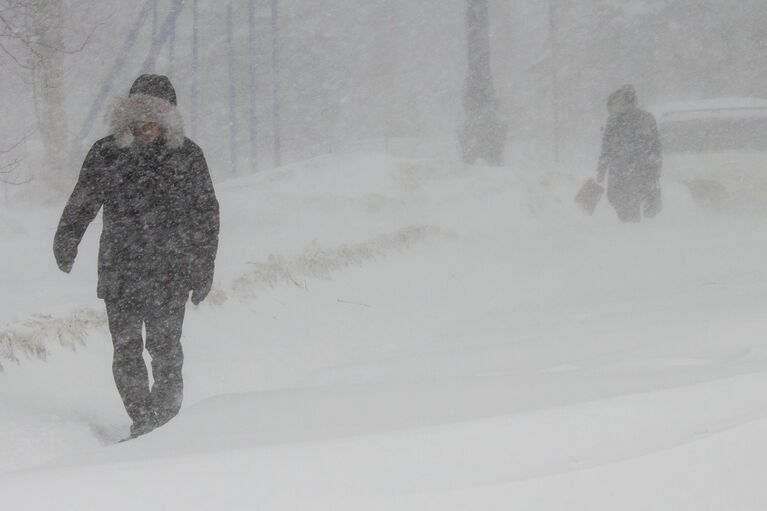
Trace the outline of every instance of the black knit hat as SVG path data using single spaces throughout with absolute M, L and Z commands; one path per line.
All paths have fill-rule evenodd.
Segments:
M 142 94 L 159 98 L 169 102 L 173 105 L 177 105 L 176 93 L 168 77 L 163 75 L 143 74 L 137 78 L 131 87 L 129 95 Z

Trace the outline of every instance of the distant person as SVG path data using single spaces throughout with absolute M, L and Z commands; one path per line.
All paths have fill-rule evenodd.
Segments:
M 645 216 L 652 217 L 661 210 L 661 201 L 659 180 L 662 166 L 661 146 L 655 119 L 653 115 L 637 107 L 637 96 L 633 86 L 627 85 L 612 93 L 608 99 L 607 106 L 609 115 L 603 138 L 597 177 L 597 182 L 602 183 L 608 173 L 607 197 L 622 222 L 640 222 L 643 208 Z
M 96 142 L 86 156 L 76 185 L 62 214 L 54 240 L 54 254 L 60 270 L 69 273 L 86 229 L 103 205 L 103 221 L 98 264 L 98 297 L 104 299 L 114 347 L 113 372 L 116 385 L 132 424 L 131 438 L 145 434 L 173 418 L 180 409 L 183 395 L 181 335 L 186 303 L 191 290 L 191 303 L 198 304 L 208 295 L 212 284 L 219 229 L 219 207 L 202 150 L 185 136 L 173 86 L 166 76 L 142 75 L 132 85 L 129 95 L 117 104 L 111 115 L 111 135 Z M 150 387 L 147 368 L 143 358 L 142 324 L 146 329 L 146 348 L 150 354 L 154 384 Z

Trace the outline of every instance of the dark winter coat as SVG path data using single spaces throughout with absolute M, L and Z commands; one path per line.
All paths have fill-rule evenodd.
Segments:
M 106 299 L 131 298 L 164 300 L 177 293 L 209 288 L 213 275 L 219 228 L 219 208 L 203 152 L 196 144 L 184 136 L 174 105 L 156 103 L 159 99 L 136 94 L 119 104 L 112 119 L 114 134 L 96 142 L 86 157 L 77 183 L 62 214 L 54 240 L 54 253 L 60 268 L 67 269 L 71 266 L 86 228 L 103 205 L 103 231 L 101 236 L 98 265 L 98 297 Z M 137 119 L 159 121 L 165 130 L 162 139 L 145 147 L 133 138 L 131 129 Z
M 598 180 L 602 181 L 609 170 L 609 176 L 607 192 L 608 200 L 613 204 L 634 200 L 641 201 L 657 182 L 660 176 L 662 159 L 661 154 L 661 146 L 655 119 L 651 114 L 636 107 L 632 106 L 610 116 L 603 135 L 602 148 L 598 172 Z

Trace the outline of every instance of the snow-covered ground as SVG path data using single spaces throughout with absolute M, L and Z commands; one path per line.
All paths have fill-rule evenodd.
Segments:
M 184 509 L 579 510 L 761 510 L 767 508 L 767 329 L 767 223 L 763 217 L 699 211 L 681 185 L 665 183 L 666 210 L 654 222 L 622 226 L 605 203 L 592 218 L 579 213 L 571 201 L 583 176 L 570 172 L 470 167 L 434 160 L 397 159 L 372 153 L 325 157 L 217 185 L 223 226 L 215 292 L 201 307 L 189 306 L 184 332 L 186 397 L 181 415 L 165 427 L 136 441 L 111 446 L 129 427 L 111 378 L 111 346 L 101 304 L 94 296 L 98 224 L 90 227 L 72 275 L 58 273 L 49 248 L 60 210 L 5 208 L 0 219 L 0 365 L 0 509 Z

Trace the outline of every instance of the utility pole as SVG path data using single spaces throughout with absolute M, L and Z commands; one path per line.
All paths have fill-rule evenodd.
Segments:
M 461 142 L 464 162 L 471 165 L 479 158 L 492 165 L 503 165 L 507 125 L 501 121 L 498 111 L 499 103 L 493 83 L 490 58 L 489 13 L 487 0 L 467 0 L 468 62 L 468 69 L 464 99 L 465 118 L 461 133 Z
M 271 0 L 271 22 L 272 44 L 272 87 L 273 109 L 273 160 L 275 168 L 281 166 L 281 147 L 282 143 L 281 139 L 280 82 L 279 55 L 279 19 L 278 0 Z
M 549 25 L 550 30 L 549 35 L 551 66 L 551 90 L 553 121 L 553 147 L 555 160 L 556 164 L 561 162 L 561 129 L 560 106 L 560 97 L 558 69 L 559 65 L 559 52 L 558 29 L 555 4 L 556 0 L 549 0 Z

